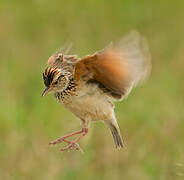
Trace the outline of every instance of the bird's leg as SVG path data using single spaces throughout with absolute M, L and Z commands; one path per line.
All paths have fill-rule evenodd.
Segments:
M 77 150 L 81 150 L 82 152 L 82 150 L 79 145 L 78 143 L 82 137 L 84 137 L 88 132 L 89 125 L 90 123 L 90 119 L 88 118 L 84 118 L 86 119 L 81 119 L 82 121 L 81 120 L 82 124 L 82 129 L 79 131 L 74 132 L 72 133 L 59 138 L 59 139 L 56 140 L 49 143 L 50 144 L 57 144 L 63 141 L 67 143 L 69 144 L 65 147 L 60 150 L 62 151 L 75 149 L 74 148 Z M 71 137 L 75 135 L 79 135 L 79 134 L 81 135 L 72 141 L 67 140 L 67 138 Z
M 63 136 L 56 140 L 49 143 L 50 144 L 54 144 L 52 145 L 60 143 L 62 141 L 64 141 L 70 144 L 73 142 L 66 140 L 66 138 L 68 138 L 72 136 L 80 134 L 84 132 L 83 128 L 82 130 L 71 133 L 67 135 Z
M 71 143 L 67 146 L 59 150 L 62 150 L 60 151 L 70 150 L 74 148 L 77 150 L 81 150 L 82 152 L 82 150 L 78 144 L 78 143 L 80 140 L 80 138 L 81 140 L 83 136 L 84 137 L 88 132 L 88 128 L 82 128 L 81 132 L 82 130 L 82 134 L 72 142 L 69 142 Z

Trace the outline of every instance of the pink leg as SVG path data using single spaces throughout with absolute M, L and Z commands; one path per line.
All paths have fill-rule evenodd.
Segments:
M 70 150 L 74 148 L 77 150 L 82 150 L 78 144 L 77 144 L 80 140 L 81 138 L 82 140 L 82 136 L 83 137 L 88 133 L 88 129 L 84 128 L 82 130 L 82 135 L 81 135 L 72 142 L 67 146 L 59 150 L 62 150 L 60 151 Z
M 65 136 L 61 137 L 58 139 L 49 143 L 50 144 L 57 144 L 61 142 L 62 141 L 67 142 L 69 144 L 73 144 L 73 142 L 66 140 L 68 138 L 72 136 L 77 135 L 82 133 L 86 133 L 86 135 L 88 130 L 86 128 L 82 128 L 82 130 L 74 132 Z M 78 142 L 81 138 L 77 141 Z M 79 137 L 81 137 L 80 135 Z M 83 135 L 82 136 L 83 138 Z
M 62 141 L 64 141 L 68 143 L 72 143 L 71 142 L 66 140 L 66 138 L 70 138 L 69 137 L 83 133 L 83 128 L 82 130 L 74 132 L 59 138 L 59 139 L 56 140 L 49 143 L 50 144 L 54 144 L 52 145 L 60 143 Z

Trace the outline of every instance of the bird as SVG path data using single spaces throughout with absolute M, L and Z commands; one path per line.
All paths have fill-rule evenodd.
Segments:
M 74 150 L 80 150 L 79 141 L 88 134 L 91 123 L 99 120 L 104 122 L 104 123 L 109 129 L 114 140 L 115 148 L 120 149 L 124 147 L 124 143 L 121 135 L 120 130 L 114 109 L 115 109 L 115 101 L 121 101 L 126 98 L 134 87 L 144 81 L 149 75 L 151 71 L 151 57 L 147 41 L 141 34 L 136 31 L 131 31 L 116 43 L 112 43 L 103 49 L 89 55 L 80 58 L 76 55 L 70 55 L 60 50 L 56 52 L 48 58 L 47 66 L 43 74 L 43 79 L 45 86 L 42 96 L 45 96 L 46 94 L 53 93 L 56 100 L 62 105 L 73 113 L 76 117 L 80 119 L 81 125 L 81 130 L 69 134 L 61 137 L 49 143 L 49 144 L 54 145 L 63 142 L 67 143 L 67 145 L 60 149 L 61 151 Z M 69 140 L 71 136 L 76 138 L 72 140 Z

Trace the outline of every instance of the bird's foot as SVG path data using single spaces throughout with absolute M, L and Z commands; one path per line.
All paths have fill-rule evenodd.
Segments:
M 62 142 L 63 141 L 69 144 L 72 143 L 72 142 L 65 139 L 65 137 L 62 137 L 53 141 L 49 142 L 49 145 L 54 145 Z
M 78 143 L 72 142 L 70 144 L 65 147 L 60 149 L 60 151 L 65 151 L 74 150 L 78 150 L 82 152 L 83 154 L 83 151 L 81 147 L 80 147 Z
M 58 139 L 49 143 L 50 145 L 54 145 L 59 143 L 63 141 L 69 144 L 65 147 L 61 149 L 61 151 L 74 150 L 72 149 L 79 150 L 82 152 L 84 151 L 80 148 L 80 147 L 78 143 L 81 138 L 85 136 L 88 132 L 88 129 L 86 128 L 82 128 L 82 130 L 69 134 Z M 66 139 L 72 136 L 77 135 L 80 134 L 82 134 L 73 141 L 70 141 Z
M 83 129 L 79 131 L 77 131 L 75 132 L 61 137 L 49 143 L 50 145 L 54 145 L 59 143 L 63 141 L 69 143 L 71 143 L 71 141 L 65 140 L 68 138 L 75 135 L 83 133 Z

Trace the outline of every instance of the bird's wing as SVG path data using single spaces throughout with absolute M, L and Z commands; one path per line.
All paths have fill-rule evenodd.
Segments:
M 113 46 L 108 47 L 103 50 L 92 55 L 87 56 L 81 59 L 76 63 L 75 68 L 74 77 L 76 81 L 80 81 L 81 79 L 85 79 L 86 81 L 93 80 L 98 82 L 102 84 L 106 88 L 112 92 L 118 95 L 127 95 L 130 91 L 132 87 L 147 77 L 150 71 L 151 67 L 151 61 L 150 55 L 146 41 L 136 32 L 132 32 L 126 36 L 120 42 Z

